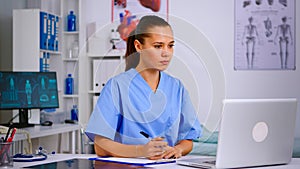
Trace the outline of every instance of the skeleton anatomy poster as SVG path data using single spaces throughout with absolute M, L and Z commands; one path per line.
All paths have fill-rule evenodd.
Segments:
M 295 70 L 295 4 L 295 0 L 235 0 L 235 49 L 234 66 L 235 70 L 250 70 L 254 69 L 259 70 Z

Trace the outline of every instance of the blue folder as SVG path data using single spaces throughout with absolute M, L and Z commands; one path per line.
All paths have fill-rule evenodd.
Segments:
M 59 42 L 58 38 L 59 28 L 59 17 L 57 16 L 55 16 L 55 20 L 54 25 L 55 23 L 54 28 L 54 50 L 57 51 L 58 51 Z
M 55 41 L 55 15 L 51 14 L 48 14 L 49 21 L 50 25 L 48 31 L 49 31 L 48 34 L 49 34 L 48 39 L 48 50 L 50 50 L 54 51 Z
M 48 48 L 47 35 L 48 37 L 48 14 L 46 12 L 42 12 L 41 10 L 40 15 L 40 49 L 44 49 L 47 50 Z

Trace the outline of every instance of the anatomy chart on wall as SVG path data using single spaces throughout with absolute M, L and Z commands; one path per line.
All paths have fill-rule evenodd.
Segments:
M 295 70 L 295 16 L 295 0 L 235 0 L 235 49 L 234 66 L 235 70 L 249 70 L 253 69 L 260 70 Z
M 168 13 L 168 0 L 112 0 L 114 1 L 113 6 L 113 16 L 112 20 L 115 21 L 119 21 L 118 31 L 122 40 L 126 40 L 126 39 L 131 31 L 135 29 L 137 24 L 139 20 L 142 16 L 150 14 L 154 15 L 158 15 L 166 19 L 167 21 Z

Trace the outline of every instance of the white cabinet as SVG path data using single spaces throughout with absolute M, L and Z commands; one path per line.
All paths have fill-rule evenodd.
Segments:
M 84 129 L 89 119 L 90 115 L 93 110 L 93 98 L 100 93 L 101 88 L 94 88 L 94 83 L 100 78 L 101 83 L 105 83 L 110 77 L 125 70 L 124 51 L 110 51 L 111 46 L 110 39 L 111 28 L 116 29 L 117 23 L 111 23 L 110 18 L 111 12 L 104 12 L 100 10 L 100 6 L 104 6 L 111 7 L 113 1 L 85 0 L 71 0 L 49 1 L 44 0 L 40 1 L 34 0 L 29 0 L 29 7 L 40 8 L 38 9 L 27 9 L 17 10 L 14 15 L 13 40 L 13 70 L 19 70 L 36 71 L 40 70 L 40 57 L 42 52 L 49 53 L 50 58 L 49 61 L 49 71 L 57 71 L 60 107 L 57 111 L 65 112 L 67 120 L 71 115 L 70 110 L 75 103 L 78 107 L 78 115 L 79 123 Z M 40 49 L 40 11 L 50 11 L 56 14 L 59 18 L 58 43 L 58 51 L 51 51 Z M 67 31 L 67 17 L 70 11 L 74 11 L 76 18 L 76 31 L 71 32 Z M 74 94 L 65 94 L 65 79 L 68 74 L 72 74 L 74 81 Z M 94 30 L 98 33 L 96 40 L 87 35 L 91 32 L 88 32 L 88 25 L 94 23 L 99 26 Z M 74 42 L 78 42 L 79 52 L 78 57 L 70 57 L 70 50 Z M 96 46 L 90 48 L 92 52 L 88 54 L 86 49 L 91 41 Z M 98 62 L 98 69 L 93 70 L 93 63 Z M 100 43 L 105 44 L 104 48 L 98 44 L 100 39 Z M 92 51 L 100 51 L 93 53 Z
M 80 44 L 79 41 L 80 30 L 79 21 L 80 14 L 79 7 L 81 1 L 75 0 L 60 0 L 61 6 L 62 28 L 62 58 L 64 67 L 61 73 L 63 77 L 63 81 L 61 82 L 63 85 L 63 92 L 62 96 L 64 109 L 67 114 L 66 117 L 67 119 L 71 119 L 71 110 L 74 104 L 75 105 L 79 106 L 79 55 Z M 68 16 L 72 10 L 76 18 L 76 31 L 68 31 Z M 66 94 L 65 80 L 69 74 L 71 74 L 73 79 L 73 94 Z
M 91 111 L 92 111 L 95 106 L 96 103 L 99 95 L 106 83 L 110 78 L 124 71 L 125 67 L 125 61 L 123 58 L 124 55 L 120 53 L 120 56 L 91 56 L 90 54 L 89 58 L 91 59 L 92 66 L 91 64 L 92 70 L 92 78 L 90 83 L 92 84 L 91 89 L 89 93 L 93 95 Z
M 82 44 L 80 41 L 80 26 L 79 22 L 80 6 L 81 0 L 63 0 L 59 1 L 39 1 L 41 3 L 34 3 L 38 1 L 31 1 L 29 5 L 36 7 L 36 9 L 17 9 L 13 11 L 13 71 L 38 71 L 42 68 L 41 63 L 43 63 L 40 58 L 46 53 L 46 57 L 49 57 L 45 63 L 49 65 L 48 70 L 57 72 L 57 77 L 59 96 L 59 107 L 56 111 L 65 113 L 65 118 L 70 120 L 71 114 L 71 109 L 74 104 L 78 105 L 79 113 L 81 113 L 79 101 L 79 71 L 80 57 L 72 58 L 69 57 L 69 50 L 72 46 L 74 42 L 78 42 L 78 49 Z M 41 11 L 54 15 L 59 19 L 57 30 L 57 39 L 58 43 L 57 48 L 49 50 L 41 48 L 41 36 L 40 31 L 42 27 Z M 73 10 L 77 17 L 77 31 L 71 32 L 67 32 L 67 16 L 71 10 Z M 65 79 L 68 74 L 72 74 L 74 79 L 74 94 L 70 95 L 65 95 Z M 37 109 L 31 116 L 31 123 L 40 123 L 40 113 Z M 55 14 L 49 12 L 45 9 L 45 6 L 52 6 L 51 2 L 60 8 Z M 64 141 L 67 141 L 69 137 L 65 136 Z M 62 146 L 67 148 L 70 146 Z M 61 151 L 69 151 L 68 149 Z
M 43 26 L 41 23 L 41 13 L 45 12 L 38 9 L 19 9 L 17 10 L 13 10 L 13 71 L 55 71 L 60 72 L 62 64 L 61 63 L 61 54 L 59 45 L 54 49 L 49 46 L 50 50 L 46 49 L 41 49 L 40 47 L 43 41 L 40 35 L 40 31 Z M 59 43 L 59 30 L 55 28 L 53 20 L 49 19 L 48 18 L 47 22 L 49 26 L 46 26 L 45 29 L 50 29 L 50 25 L 52 25 L 51 29 L 55 29 L 47 38 L 47 42 L 46 46 L 50 45 L 51 43 L 54 44 L 54 40 L 51 36 L 55 35 L 57 39 L 56 39 Z M 29 123 L 40 123 L 40 115 L 39 110 L 33 110 Z M 47 13 L 48 15 L 58 19 L 58 24 L 60 18 L 58 15 Z M 61 91 L 61 87 L 58 83 L 58 90 Z M 61 79 L 58 75 L 58 81 Z M 49 66 L 50 65 L 56 65 L 54 66 Z
M 40 35 L 41 24 L 40 19 L 40 15 L 42 11 L 38 9 L 20 9 L 16 10 L 13 10 L 13 70 L 18 71 L 40 71 L 40 58 L 43 57 L 43 53 L 47 53 L 50 57 L 50 62 L 53 55 L 53 65 L 55 65 L 56 61 L 55 57 L 61 55 L 59 48 L 49 50 L 47 49 L 41 49 L 40 46 L 42 39 Z M 56 67 L 51 67 L 50 70 L 55 70 Z M 50 14 L 56 17 L 60 18 L 58 15 Z M 50 26 L 45 26 L 47 27 L 42 29 L 49 29 Z M 52 21 L 48 20 L 47 22 L 51 23 Z M 52 36 L 51 34 L 47 36 Z M 54 29 L 56 28 L 51 28 Z
M 79 98 L 78 100 L 79 92 L 79 56 L 73 57 L 75 53 L 73 49 L 74 43 L 77 42 L 78 54 L 80 47 L 80 31 L 79 18 L 80 0 L 62 0 L 60 1 L 30 1 L 29 6 L 33 6 L 37 8 L 45 8 L 45 6 L 57 6 L 61 9 L 55 14 L 47 12 L 46 9 L 20 9 L 14 10 L 13 17 L 14 21 L 13 22 L 13 70 L 28 71 L 40 71 L 42 67 L 40 63 L 45 63 L 49 71 L 55 71 L 57 72 L 60 106 L 59 111 L 63 111 L 66 115 L 66 119 L 70 119 L 70 111 L 74 104 L 78 106 Z M 41 32 L 48 31 L 48 29 L 53 30 L 54 24 L 43 21 L 43 16 L 40 15 L 44 12 L 53 15 L 59 19 L 57 26 L 57 47 L 53 50 L 48 50 L 41 47 L 44 43 L 42 42 L 43 36 Z M 76 31 L 68 32 L 67 29 L 67 17 L 71 10 L 76 14 Z M 69 95 L 65 95 L 65 78 L 71 73 L 74 80 L 73 94 Z M 45 62 L 41 61 L 44 56 L 47 58 Z M 74 54 L 70 57 L 70 50 Z M 33 117 L 40 117 L 36 115 Z M 46 28 L 44 25 L 46 23 Z M 39 120 L 39 118 L 35 120 Z
M 93 66 L 92 64 L 93 70 L 93 85 L 92 90 L 97 93 L 101 93 L 100 92 L 105 85 L 109 78 L 115 75 L 120 71 L 118 71 L 118 67 L 121 63 L 121 62 L 120 58 L 116 57 L 115 58 L 111 58 L 107 59 L 108 58 L 97 59 L 93 59 Z

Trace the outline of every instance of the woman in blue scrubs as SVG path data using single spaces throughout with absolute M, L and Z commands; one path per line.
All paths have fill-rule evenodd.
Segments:
M 146 157 L 150 159 L 177 158 L 187 154 L 192 150 L 193 144 L 192 140 L 198 138 L 201 132 L 201 128 L 187 90 L 179 80 L 163 72 L 168 67 L 173 55 L 173 47 L 175 43 L 171 26 L 163 19 L 157 16 L 143 16 L 137 26 L 133 37 L 128 38 L 126 56 L 135 55 L 139 55 L 139 61 L 137 65 L 122 73 L 110 79 L 102 90 L 96 105 L 86 128 L 86 133 L 89 138 L 94 141 L 94 147 L 97 155 L 102 156 L 129 157 Z M 147 134 L 142 135 L 141 131 Z

